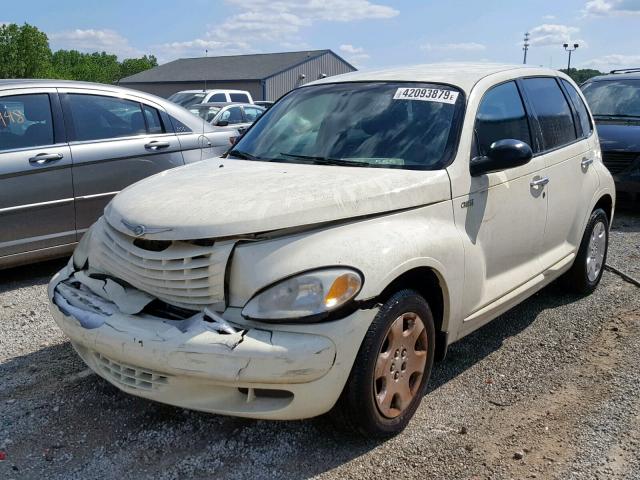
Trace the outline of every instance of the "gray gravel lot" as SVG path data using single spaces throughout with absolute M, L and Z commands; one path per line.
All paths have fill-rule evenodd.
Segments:
M 407 478 L 500 479 L 525 478 L 592 479 L 640 479 L 640 289 L 606 271 L 601 285 L 593 295 L 584 298 L 562 294 L 552 285 L 482 329 L 452 346 L 445 361 L 435 367 L 430 391 L 406 432 L 385 442 L 354 438 L 341 432 L 326 418 L 295 422 L 269 422 L 238 419 L 187 411 L 128 396 L 86 370 L 50 317 L 46 303 L 46 283 L 64 260 L 0 272 L 0 451 L 7 455 L 0 463 L 1 479 L 256 478 Z M 617 212 L 608 262 L 640 279 L 640 213 Z

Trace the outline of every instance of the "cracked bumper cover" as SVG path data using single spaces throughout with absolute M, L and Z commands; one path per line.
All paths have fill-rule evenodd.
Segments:
M 244 327 L 242 332 L 227 334 L 199 328 L 190 328 L 184 331 L 160 320 L 119 313 L 113 314 L 98 328 L 86 328 L 73 316 L 65 314 L 52 299 L 55 286 L 73 273 L 68 265 L 52 279 L 49 291 L 51 311 L 56 322 L 70 339 L 75 349 L 90 368 L 123 391 L 139 396 L 178 406 L 217 413 L 258 418 L 285 419 L 304 418 L 322 414 L 331 408 L 341 393 L 363 337 L 376 311 L 360 311 L 341 321 L 309 326 L 278 326 Z M 238 309 L 228 309 L 224 315 L 229 321 L 242 320 Z M 286 395 L 262 396 L 253 393 L 266 390 Z

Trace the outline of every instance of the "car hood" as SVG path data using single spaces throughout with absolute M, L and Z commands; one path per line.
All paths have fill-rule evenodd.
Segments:
M 619 123 L 609 123 L 597 122 L 597 129 L 600 141 L 601 147 L 603 151 L 619 151 L 640 152 L 640 123 Z
M 446 170 L 424 171 L 247 161 L 216 158 L 159 173 L 127 188 L 117 195 L 105 209 L 105 219 L 115 228 L 126 234 L 142 234 L 145 238 L 175 240 L 227 237 L 322 223 L 388 212 L 440 202 L 450 198 L 450 184 Z

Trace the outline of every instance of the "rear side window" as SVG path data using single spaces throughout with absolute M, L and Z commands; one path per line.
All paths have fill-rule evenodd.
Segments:
M 263 110 L 258 108 L 252 107 L 244 107 L 244 111 L 247 123 L 248 122 L 254 122 L 263 112 Z
M 216 93 L 211 96 L 208 101 L 211 102 L 227 102 L 227 99 L 225 94 L 223 93 Z
M 146 134 L 146 126 L 140 103 L 123 99 L 103 96 L 79 94 L 69 94 L 69 101 L 76 140 L 83 141 L 133 136 Z
M 491 144 L 498 140 L 509 139 L 519 140 L 531 145 L 531 138 L 528 120 L 519 92 L 515 83 L 511 81 L 494 87 L 485 94 L 480 104 L 476 118 L 475 129 L 478 149 L 480 154 L 486 154 Z
M 242 93 L 230 93 L 230 98 L 232 102 L 250 103 L 249 98 L 246 94 Z
M 144 105 L 143 108 L 144 115 L 147 123 L 148 133 L 151 134 L 160 134 L 165 132 L 158 110 L 150 106 Z
M 544 150 L 550 150 L 571 143 L 577 139 L 571 110 L 567 101 L 559 86 L 554 78 L 540 78 L 525 78 L 523 82 L 527 97 L 533 107 L 542 132 Z
M 583 137 L 588 137 L 592 130 L 591 121 L 586 107 L 582 99 L 574 87 L 570 83 L 563 79 L 562 82 L 576 111 L 581 129 L 581 133 Z
M 29 95 L 21 95 L 0 97 L 0 151 L 14 149 L 50 145 L 54 143 L 54 139 L 51 108 L 48 94 L 33 94 Z

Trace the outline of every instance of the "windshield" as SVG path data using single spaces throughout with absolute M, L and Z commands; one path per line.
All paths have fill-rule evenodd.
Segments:
M 300 163 L 323 163 L 337 165 L 438 170 L 447 163 L 453 152 L 460 127 L 464 101 L 460 92 L 452 87 L 433 84 L 379 83 L 341 83 L 304 87 L 293 91 L 268 110 L 240 140 L 229 154 L 244 159 Z
M 640 80 L 614 80 L 596 81 L 585 84 L 582 88 L 591 110 L 595 116 L 610 116 L 633 117 L 640 117 Z
M 206 93 L 181 92 L 172 95 L 167 99 L 173 102 L 184 107 L 188 107 L 197 104 L 202 103 Z

